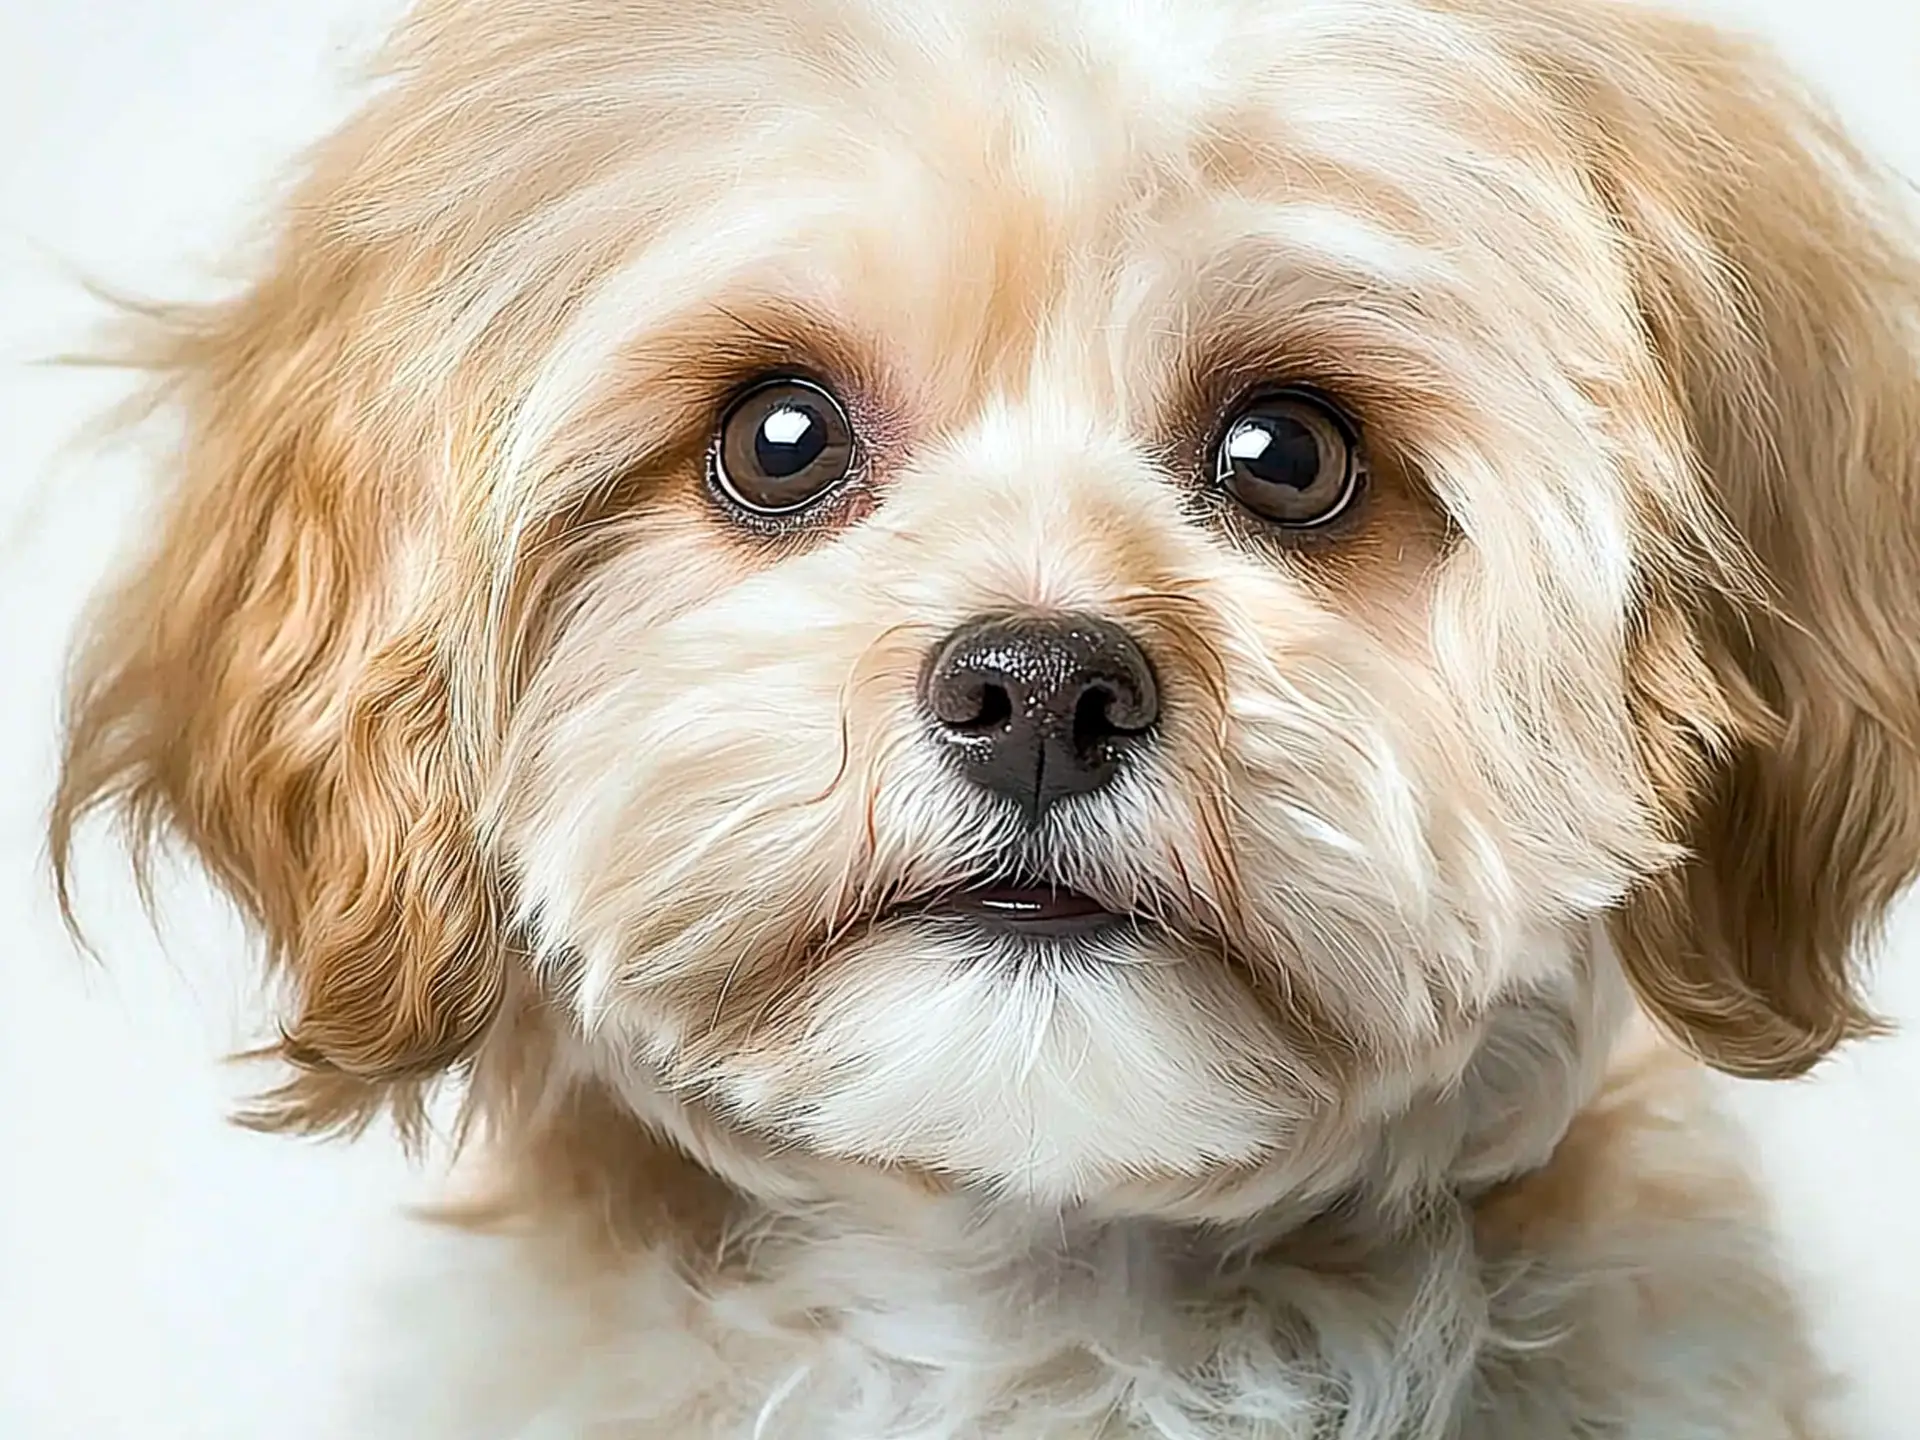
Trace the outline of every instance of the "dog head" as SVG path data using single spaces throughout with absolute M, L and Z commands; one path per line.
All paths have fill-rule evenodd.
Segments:
M 398 39 L 388 85 L 318 155 L 258 282 L 222 305 L 158 318 L 144 354 L 190 422 L 179 478 L 151 547 L 96 618 L 78 666 L 55 850 L 90 806 L 119 802 L 141 835 L 175 829 L 252 913 L 294 984 L 278 1120 L 323 1127 L 417 1099 L 434 1076 L 542 1028 L 550 1066 L 775 1151 L 1003 1186 L 1058 1202 L 1351 1168 L 1386 1119 L 1462 1086 L 1516 1006 L 1556 1017 L 1516 1058 L 1509 1104 L 1602 1043 L 1608 987 L 1623 972 L 1651 1013 L 1708 1060 L 1743 1074 L 1791 1075 L 1867 1025 L 1850 955 L 1920 857 L 1920 282 L 1909 223 L 1829 119 L 1760 50 L 1684 21 L 1592 0 L 941 4 L 435 2 Z

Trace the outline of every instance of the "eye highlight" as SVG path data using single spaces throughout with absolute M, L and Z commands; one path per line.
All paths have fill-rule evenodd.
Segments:
M 1282 529 L 1305 530 L 1327 525 L 1349 510 L 1362 489 L 1363 469 L 1353 424 L 1331 402 L 1308 390 L 1285 387 L 1253 396 L 1230 415 L 1217 447 L 1215 482 L 1246 511 Z
M 854 432 L 843 406 L 827 389 L 809 380 L 779 377 L 760 383 L 735 400 L 724 414 L 712 447 L 714 485 L 725 499 L 744 512 L 761 517 L 785 515 L 804 510 L 824 497 L 851 474 L 855 456 Z

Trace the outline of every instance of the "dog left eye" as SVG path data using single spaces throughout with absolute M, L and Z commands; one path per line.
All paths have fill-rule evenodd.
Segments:
M 852 427 L 839 401 L 822 386 L 803 379 L 776 379 L 760 384 L 735 401 L 724 416 L 714 444 L 713 464 L 716 486 L 730 502 L 753 515 L 768 516 L 796 512 L 816 502 L 850 474 L 855 456 Z
M 1358 496 L 1363 478 L 1355 433 L 1350 421 L 1331 403 L 1313 392 L 1290 388 L 1268 392 L 1247 401 L 1230 418 L 1219 443 L 1216 460 L 1216 482 L 1246 510 L 1281 529 L 1304 530 L 1327 525 L 1348 510 Z

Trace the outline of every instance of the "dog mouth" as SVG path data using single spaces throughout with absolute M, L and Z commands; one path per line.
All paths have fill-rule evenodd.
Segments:
M 1081 891 L 1051 883 L 984 882 L 948 891 L 918 908 L 919 913 L 930 918 L 952 920 L 1007 935 L 1028 938 L 1054 938 L 1088 935 L 1126 923 L 1131 917 L 1111 909 L 1096 898 Z

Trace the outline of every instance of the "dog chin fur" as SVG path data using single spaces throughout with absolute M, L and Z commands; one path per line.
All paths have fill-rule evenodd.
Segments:
M 1297 1436 L 1335 1422 L 1362 1436 L 1467 1435 L 1503 1440 L 1565 1435 L 1798 1437 L 1833 1435 L 1834 1390 L 1801 1336 L 1794 1295 L 1778 1271 L 1760 1200 L 1742 1177 L 1742 1142 L 1715 1114 L 1702 1070 L 1662 1043 L 1634 1034 L 1546 1167 L 1407 1212 L 1363 1202 L 1306 1218 L 1284 1205 L 1252 1221 L 1203 1229 L 1143 1218 L 1116 1219 L 921 1187 L 869 1173 L 823 1174 L 799 1196 L 791 1169 L 733 1154 L 713 1166 L 734 1176 L 731 1189 L 707 1188 L 678 1156 L 658 1152 L 645 1167 L 648 1209 L 671 1187 L 690 1208 L 672 1233 L 725 1239 L 753 1262 L 710 1267 L 713 1251 L 639 1243 L 615 1260 L 603 1240 L 502 1208 L 501 1175 L 478 1159 L 455 1213 L 482 1233 L 457 1242 L 442 1272 L 391 1292 L 391 1325 L 343 1434 L 469 1437 L 719 1435 L 943 1437 Z M 624 1112 L 577 1109 L 565 1125 L 604 1142 L 632 1122 Z
M 387 1115 L 417 1141 L 439 1086 L 458 1091 L 468 1180 L 444 1211 L 491 1259 L 379 1349 L 395 1377 L 355 1435 L 902 1440 L 948 1437 L 1769 1440 L 1833 1435 L 1822 1372 L 1707 1070 L 1788 1078 L 1873 1028 L 1854 967 L 1920 860 L 1920 253 L 1902 196 L 1763 46 L 1619 0 L 419 0 L 363 110 L 314 152 L 250 284 L 220 303 L 134 315 L 121 348 L 186 434 L 154 528 L 81 637 L 52 840 L 64 899 L 74 827 L 112 811 L 143 866 L 163 836 L 182 841 L 255 921 L 290 995 L 277 1051 L 289 1077 L 245 1118 L 272 1129 L 340 1133 Z M 926 678 L 945 637 L 980 617 L 1068 615 L 1123 628 L 1157 676 L 1157 730 L 1103 786 L 1030 818 L 969 779 L 935 740 Z M 1311 534 L 1267 525 L 1223 491 L 1214 453 L 1235 407 L 1278 386 L 1337 405 L 1364 488 Z M 731 406 L 766 376 L 797 376 L 837 394 L 855 442 L 846 476 L 790 514 L 743 511 L 711 459 Z M 929 915 L 957 886 L 1037 875 L 1128 918 L 1094 935 L 1037 941 Z

